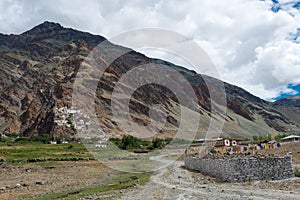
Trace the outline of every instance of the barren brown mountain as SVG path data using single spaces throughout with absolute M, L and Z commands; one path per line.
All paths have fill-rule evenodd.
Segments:
M 55 116 L 54 109 L 65 106 L 71 109 L 73 84 L 80 66 L 84 59 L 95 46 L 106 39 L 102 37 L 64 27 L 56 23 L 45 22 L 20 35 L 8 35 L 0 34 L 0 132 L 18 133 L 24 136 L 46 134 L 54 134 L 66 137 L 72 137 L 77 133 L 73 127 L 59 126 L 54 122 Z M 298 104 L 284 103 L 286 100 L 271 103 L 254 96 L 241 88 L 225 83 L 227 103 L 227 113 L 211 113 L 211 104 L 209 92 L 206 83 L 211 82 L 215 93 L 222 92 L 214 85 L 221 81 L 192 71 L 165 61 L 149 58 L 133 50 L 114 61 L 106 71 L 105 75 L 100 79 L 96 102 L 96 107 L 99 117 L 99 122 L 104 131 L 108 131 L 112 134 L 123 134 L 111 117 L 110 99 L 113 88 L 122 75 L 131 69 L 142 64 L 151 63 L 157 65 L 163 65 L 168 68 L 177 70 L 190 82 L 197 96 L 201 119 L 199 133 L 203 132 L 207 129 L 210 117 L 220 120 L 225 119 L 223 134 L 235 137 L 249 137 L 253 135 L 283 132 L 293 133 L 299 131 L 300 123 L 300 109 Z M 153 104 L 162 104 L 168 112 L 167 122 L 163 130 L 156 132 L 161 137 L 172 136 L 172 131 L 180 124 L 180 109 L 176 96 L 167 88 L 153 84 L 149 84 L 138 89 L 131 98 L 130 111 L 136 122 L 142 124 L 149 124 L 149 106 Z M 112 51 L 122 47 L 108 43 Z M 213 104 L 220 106 L 217 101 Z M 168 74 L 161 74 L 162 77 Z

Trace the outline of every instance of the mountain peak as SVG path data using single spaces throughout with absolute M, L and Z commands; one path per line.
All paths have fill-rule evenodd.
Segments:
M 46 21 L 41 24 L 36 26 L 30 30 L 23 33 L 22 35 L 32 35 L 41 34 L 57 31 L 62 30 L 63 28 L 59 23 L 49 22 L 50 21 Z

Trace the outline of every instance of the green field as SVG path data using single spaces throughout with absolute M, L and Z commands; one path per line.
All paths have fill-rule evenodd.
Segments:
M 45 144 L 38 142 L 31 142 L 23 144 L 16 143 L 12 143 L 8 144 L 4 143 L 0 143 L 0 157 L 8 162 L 26 162 L 30 160 L 37 159 L 53 159 L 76 158 L 92 158 L 92 156 L 86 149 L 84 145 L 80 144 Z
M 76 165 L 85 167 L 87 166 L 81 163 L 91 163 L 89 170 L 94 171 L 95 176 L 98 176 L 97 169 L 94 163 L 97 161 L 91 161 L 94 157 L 85 147 L 83 144 L 74 143 L 72 144 L 45 144 L 41 142 L 9 142 L 0 142 L 0 165 L 1 162 L 11 166 L 27 168 L 33 165 L 43 173 L 43 169 L 47 170 L 48 169 L 57 170 L 57 176 L 59 176 L 59 169 L 63 169 L 64 166 Z M 151 177 L 151 173 L 146 172 L 144 173 L 132 173 L 117 171 L 110 169 L 103 165 L 99 165 L 99 171 L 103 166 L 103 171 L 107 171 L 106 173 L 111 174 L 112 178 L 108 178 L 100 184 L 84 185 L 79 185 L 73 188 L 72 187 L 44 194 L 37 192 L 31 194 L 30 196 L 34 197 L 33 199 L 41 200 L 46 199 L 78 199 L 92 195 L 99 195 L 112 194 L 120 196 L 119 190 L 131 187 L 137 184 L 141 185 L 147 183 Z M 84 159 L 84 162 L 71 162 L 67 159 Z M 1 182 L 4 183 L 9 180 L 2 179 Z M 27 181 L 21 179 L 17 182 Z M 108 151 L 103 151 L 107 154 L 108 154 Z M 23 194 L 14 194 L 18 196 Z M 65 158 L 68 162 L 64 162 Z M 78 169 L 82 169 L 80 166 Z
M 137 184 L 142 185 L 148 182 L 150 178 L 151 174 L 151 173 L 136 174 L 130 173 L 121 173 L 119 177 L 113 179 L 107 183 L 102 185 L 98 187 L 90 187 L 82 189 L 77 189 L 64 191 L 50 194 L 35 198 L 32 199 L 37 200 L 46 200 L 50 199 L 53 200 L 58 199 L 71 200 L 75 200 L 92 195 L 101 195 L 110 194 L 114 192 L 115 191 L 132 187 Z M 131 178 L 132 176 L 134 176 L 138 178 L 139 179 L 133 180 Z M 119 198 L 122 195 L 118 194 Z

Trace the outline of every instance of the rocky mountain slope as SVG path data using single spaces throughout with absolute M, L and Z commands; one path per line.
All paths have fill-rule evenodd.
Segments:
M 50 22 L 45 22 L 20 35 L 6 35 L 0 34 L 0 132 L 19 133 L 24 136 L 46 134 L 54 134 L 65 137 L 73 137 L 76 133 L 76 126 L 72 120 L 72 99 L 73 85 L 78 71 L 85 58 L 95 46 L 106 39 L 102 37 L 64 27 L 58 24 Z M 293 106 L 285 110 L 288 106 L 277 103 L 270 103 L 252 95 L 241 88 L 225 83 L 227 103 L 227 113 L 211 113 L 211 101 L 208 89 L 203 78 L 212 83 L 214 93 L 221 92 L 216 83 L 221 81 L 194 72 L 165 61 L 150 58 L 133 50 L 117 59 L 109 66 L 100 80 L 95 101 L 98 121 L 103 130 L 115 136 L 125 134 L 111 117 L 110 102 L 111 95 L 115 85 L 122 76 L 136 66 L 149 63 L 156 65 L 163 65 L 168 68 L 177 70 L 190 82 L 199 101 L 194 103 L 198 108 L 201 115 L 201 119 L 198 137 L 202 137 L 209 125 L 211 116 L 217 120 L 226 119 L 222 135 L 229 135 L 233 137 L 248 137 L 257 134 L 268 134 L 272 132 L 298 132 L 300 126 L 299 107 Z M 149 106 L 160 103 L 167 110 L 168 116 L 164 127 L 160 130 L 154 127 L 151 131 L 156 133 L 160 137 L 169 137 L 173 135 L 180 122 L 180 108 L 176 96 L 167 88 L 153 84 L 148 84 L 135 91 L 130 101 L 130 109 L 131 117 L 139 124 L 149 125 Z M 121 47 L 108 42 L 107 46 L 112 52 L 117 51 Z M 58 112 L 67 113 L 63 118 L 58 118 Z M 70 112 L 63 111 L 63 108 L 69 109 Z M 180 87 L 180 83 L 173 83 L 177 86 Z M 215 104 L 220 106 L 216 99 Z M 168 76 L 166 73 L 160 76 Z
M 300 107 L 300 96 L 293 96 L 291 97 L 283 98 L 274 102 L 275 105 L 280 106 L 295 107 Z

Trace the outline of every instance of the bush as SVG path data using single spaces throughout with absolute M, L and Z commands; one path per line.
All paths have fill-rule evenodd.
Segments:
M 164 145 L 164 140 L 159 138 L 156 138 L 152 140 L 152 145 L 154 149 L 161 149 Z
M 134 148 L 138 148 L 140 145 L 142 141 L 139 139 L 135 137 L 128 135 L 130 136 L 124 136 L 122 139 L 120 148 L 126 150 Z
M 258 136 L 253 136 L 253 140 L 256 141 L 266 141 L 264 140 L 270 141 L 272 138 L 270 133 L 269 135 L 265 136 L 260 136 L 262 135 Z
M 43 134 L 39 137 L 37 137 L 37 141 L 40 141 L 45 144 L 51 142 L 49 141 L 53 140 L 53 137 L 48 134 Z
M 57 145 L 58 144 L 62 144 L 62 139 L 60 138 L 56 138 Z
M 286 134 L 279 134 L 275 136 L 275 140 L 278 141 L 287 136 Z
M 48 134 L 43 134 L 40 136 L 33 136 L 29 138 L 18 138 L 17 137 L 16 142 L 26 143 L 27 142 L 41 142 L 45 144 L 49 143 L 50 141 L 54 139 L 53 137 Z
M 120 146 L 122 142 L 122 140 L 118 138 L 111 138 L 108 140 L 117 146 L 120 147 Z
M 163 147 L 167 144 L 168 144 L 173 140 L 171 139 L 164 139 L 156 138 L 151 141 L 142 140 L 133 136 L 129 136 L 123 136 L 123 138 L 122 139 L 116 138 L 111 138 L 108 140 L 120 148 L 124 150 L 136 149 L 134 150 L 137 152 L 149 152 L 145 149 L 151 150 L 164 148 Z
M 17 138 L 19 135 L 20 134 L 14 133 L 4 133 L 7 137 L 12 138 Z

